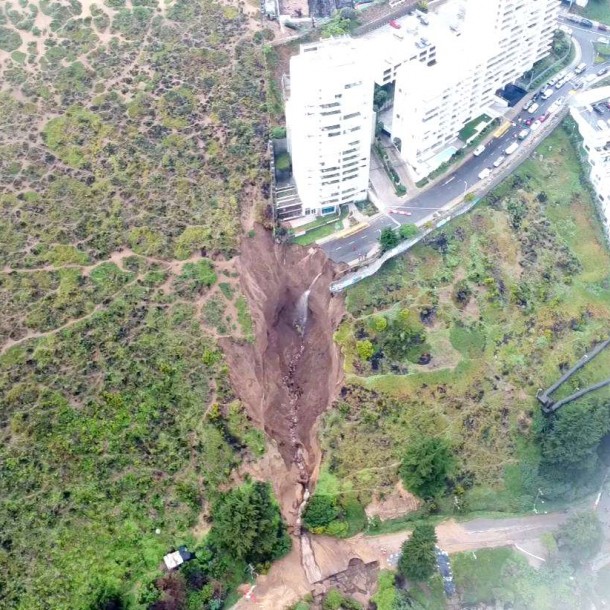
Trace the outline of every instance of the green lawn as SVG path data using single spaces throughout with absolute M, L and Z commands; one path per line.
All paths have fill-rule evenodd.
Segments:
M 475 133 L 477 133 L 476 127 L 482 123 L 485 125 L 489 123 L 492 119 L 488 115 L 484 114 L 466 123 L 459 133 L 459 137 L 463 142 L 467 142 Z
M 610 25 L 610 5 L 607 0 L 590 0 L 584 10 L 574 6 L 574 11 L 589 19 L 605 23 Z

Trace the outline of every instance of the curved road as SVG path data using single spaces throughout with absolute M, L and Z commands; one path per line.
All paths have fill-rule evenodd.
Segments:
M 361 255 L 367 255 L 377 244 L 382 228 L 396 226 L 407 223 L 419 223 L 460 197 L 479 182 L 478 175 L 484 168 L 492 167 L 493 162 L 511 142 L 515 141 L 517 134 L 524 126 L 518 122 L 503 137 L 489 140 L 484 153 L 478 157 L 473 156 L 454 172 L 447 175 L 444 180 L 401 205 L 401 209 L 411 212 L 411 216 L 391 216 L 381 214 L 373 218 L 368 227 L 353 235 L 328 241 L 320 246 L 334 262 L 350 262 L 355 260 Z M 594 64 L 595 54 L 593 43 L 602 33 L 594 29 L 582 28 L 573 23 L 559 19 L 569 27 L 581 50 L 581 57 L 577 57 L 569 68 L 573 68 L 582 61 L 590 67 L 578 78 L 585 78 L 596 73 L 604 64 Z M 533 116 L 538 116 L 546 112 L 549 106 L 559 97 L 566 97 L 569 87 L 569 83 L 545 101 L 537 100 L 540 107 Z M 521 113 L 520 117 L 527 118 L 533 115 Z M 529 95 L 521 101 L 521 105 L 530 97 Z M 508 157 L 508 163 L 514 159 Z M 506 164 L 501 167 L 506 171 Z M 544 123 L 540 131 L 545 127 Z

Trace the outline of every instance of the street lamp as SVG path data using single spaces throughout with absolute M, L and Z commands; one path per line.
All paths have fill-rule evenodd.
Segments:
M 468 182 L 465 180 L 463 180 L 465 187 L 464 186 L 464 191 L 463 196 L 465 196 L 468 188 Z

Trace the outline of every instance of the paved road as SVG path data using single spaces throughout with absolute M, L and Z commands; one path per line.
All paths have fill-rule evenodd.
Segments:
M 517 134 L 523 127 L 518 121 L 502 138 L 493 139 L 487 144 L 485 152 L 480 157 L 472 157 L 457 170 L 449 175 L 441 182 L 418 195 L 401 206 L 405 210 L 411 212 L 411 216 L 393 215 L 381 215 L 373 220 L 369 227 L 351 236 L 329 241 L 321 246 L 330 258 L 336 262 L 350 262 L 367 253 L 377 245 L 379 236 L 383 227 L 395 227 L 399 224 L 420 222 L 463 195 L 474 187 L 478 181 L 478 175 L 485 168 L 492 167 L 494 161 L 511 142 L 515 141 Z M 582 58 L 573 63 L 585 62 L 590 66 L 579 78 L 595 73 L 603 64 L 594 64 L 595 52 L 592 43 L 601 35 L 597 30 L 575 27 L 571 22 L 565 22 L 571 29 L 582 51 Z M 570 89 L 569 82 L 546 101 L 537 100 L 540 106 L 534 116 L 542 115 L 558 97 L 565 97 Z M 523 120 L 533 115 L 522 112 L 519 117 Z M 499 169 L 505 169 L 506 163 Z

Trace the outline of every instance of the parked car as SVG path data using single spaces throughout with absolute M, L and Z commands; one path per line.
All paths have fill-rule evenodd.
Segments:
M 605 75 L 608 71 L 608 67 L 603 67 L 599 69 L 596 74 L 597 76 L 601 76 Z
M 574 70 L 574 72 L 578 75 L 582 73 L 586 70 L 587 66 L 587 64 L 583 62 L 582 61 Z
M 529 136 L 530 132 L 530 130 L 526 128 L 524 129 L 523 129 L 519 132 L 518 137 L 519 140 L 523 140 L 527 138 Z
M 401 27 L 401 25 L 395 20 L 390 20 L 389 23 L 390 26 L 396 29 L 400 29 Z
M 545 89 L 541 95 L 541 99 L 546 100 L 554 94 L 554 89 L 550 87 L 546 89 Z
M 530 128 L 532 132 L 533 132 L 540 128 L 541 124 L 542 123 L 538 120 L 534 120 L 536 121 L 533 121 Z
M 538 103 L 534 103 L 528 110 L 528 111 L 530 114 L 534 114 L 539 108 L 539 104 Z
M 491 170 L 488 168 L 484 168 L 478 175 L 479 180 L 483 180 L 487 178 L 491 173 Z
M 504 162 L 506 158 L 504 155 L 502 155 L 496 159 L 493 164 L 494 168 L 498 168 Z
M 549 118 L 550 114 L 551 113 L 547 112 L 538 117 L 538 121 L 541 123 L 543 123 Z
M 475 156 L 479 156 L 483 153 L 485 149 L 485 145 L 481 144 L 473 151 L 473 155 Z
M 529 99 L 524 105 L 522 109 L 524 111 L 526 111 L 533 105 L 534 101 L 533 99 Z
M 518 149 L 519 145 L 517 142 L 514 142 L 508 146 L 504 151 L 504 155 L 508 156 L 512 154 Z

